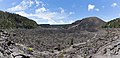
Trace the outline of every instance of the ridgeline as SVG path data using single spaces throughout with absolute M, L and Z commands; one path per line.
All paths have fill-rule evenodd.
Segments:
M 18 28 L 22 28 L 29 29 L 37 27 L 37 23 L 36 22 L 25 17 L 21 16 L 17 14 L 6 12 L 0 11 L 0 29 L 5 29 Z

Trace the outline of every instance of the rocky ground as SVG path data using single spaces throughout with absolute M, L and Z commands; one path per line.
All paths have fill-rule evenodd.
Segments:
M 0 33 L 0 57 L 5 58 L 14 58 L 15 55 L 20 55 L 15 57 L 15 58 L 19 58 L 22 57 L 21 54 L 25 56 L 29 56 L 31 58 L 118 58 L 120 55 L 120 37 L 119 39 L 120 33 L 120 29 L 101 29 L 95 32 L 82 31 L 76 30 L 76 31 L 57 29 L 48 29 L 50 28 L 45 29 L 39 28 L 41 29 L 38 28 L 34 29 L 26 29 L 8 30 L 1 30 Z M 33 48 L 33 51 L 29 51 L 28 48 Z

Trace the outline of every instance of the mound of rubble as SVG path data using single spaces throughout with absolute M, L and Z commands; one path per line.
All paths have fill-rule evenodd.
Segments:
M 119 58 L 120 54 L 120 33 L 120 29 L 102 29 L 96 32 L 90 32 L 84 31 L 80 33 L 77 31 L 78 32 L 73 32 L 63 31 L 63 29 L 60 33 L 60 30 L 43 30 L 34 30 L 30 29 L 32 30 L 15 30 L 11 32 L 7 32 L 3 30 L 0 30 L 0 58 Z M 64 39 L 67 38 L 66 40 Z M 72 34 L 73 36 L 71 36 Z M 72 39 L 70 38 L 72 37 Z M 42 36 L 44 37 L 41 37 Z M 41 43 L 38 43 L 39 42 Z
M 5 31 L 1 30 L 0 31 L 0 58 L 32 58 L 30 57 L 35 58 L 32 56 L 32 52 L 28 51 L 28 48 L 30 48 L 23 45 L 19 44 L 9 40 L 9 38 L 10 34 Z

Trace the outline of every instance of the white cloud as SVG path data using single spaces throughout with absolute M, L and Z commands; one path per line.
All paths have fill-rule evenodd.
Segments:
M 36 9 L 35 12 L 37 13 L 41 13 L 47 11 L 47 9 L 43 7 L 42 8 Z
M 76 22 L 73 20 L 68 21 L 71 23 Z M 80 18 L 79 20 L 81 20 Z
M 35 0 L 35 2 L 37 5 L 35 6 L 39 6 L 40 2 L 39 4 L 39 1 Z
M 89 4 L 88 7 L 88 11 L 93 11 L 91 10 L 100 11 L 100 9 L 94 7 L 96 6 L 92 4 Z
M 68 19 L 70 15 L 75 13 L 73 12 L 67 12 L 69 13 L 65 12 L 65 10 L 61 7 L 60 7 L 57 9 L 61 11 L 50 11 L 49 9 L 45 8 L 46 3 L 45 5 L 42 1 L 34 0 L 23 0 L 22 2 L 14 7 L 12 7 L 8 9 L 7 10 L 7 11 L 15 13 L 29 18 L 34 20 L 39 24 L 47 23 L 48 24 L 61 24 L 66 23 L 64 21 L 67 17 Z M 28 11 L 31 11 L 28 9 L 33 9 L 31 13 Z M 28 12 L 26 12 L 27 10 Z
M 27 13 L 23 11 L 17 12 L 16 13 L 16 14 L 20 14 L 21 15 L 29 18 L 34 20 L 38 23 L 40 24 L 43 23 L 42 20 L 46 20 L 46 23 L 49 24 L 61 24 L 65 23 L 64 20 L 66 18 L 70 15 L 66 13 L 64 13 L 64 14 L 60 12 L 55 12 L 47 11 L 46 8 L 39 8 L 35 10 L 35 13 Z M 36 18 L 37 18 L 37 19 L 36 20 Z
M 17 5 L 17 6 L 7 9 L 7 11 L 18 11 L 25 10 L 27 8 L 24 6 Z
M 64 13 L 65 11 L 63 8 L 59 7 L 61 13 Z
M 95 7 L 95 5 L 89 4 L 88 7 L 88 11 L 90 11 L 94 9 Z
M 99 11 L 101 10 L 97 8 L 94 10 Z
M 29 15 L 23 11 L 18 11 L 20 12 L 14 12 L 17 14 L 27 17 L 32 16 L 30 15 Z
M 35 0 L 36 6 L 37 7 L 41 5 L 42 7 L 46 5 L 41 1 L 39 0 Z
M 28 2 L 30 8 L 34 3 L 34 2 L 30 0 Z
M 75 14 L 75 12 L 69 12 L 70 15 Z
M 118 5 L 117 3 L 114 3 L 110 6 L 115 7 L 119 6 Z
M 11 8 L 7 9 L 7 11 L 15 12 L 16 11 L 22 11 L 30 8 L 34 6 L 35 5 L 37 7 L 43 7 L 45 5 L 42 1 L 38 0 L 40 1 L 36 0 L 22 0 L 22 2 L 19 2 L 21 3 Z M 12 3 L 13 6 L 15 3 Z
M 31 0 L 23 0 L 21 3 L 11 8 L 7 9 L 7 11 L 13 11 L 11 12 L 18 11 L 22 11 L 27 9 L 33 5 L 35 3 Z

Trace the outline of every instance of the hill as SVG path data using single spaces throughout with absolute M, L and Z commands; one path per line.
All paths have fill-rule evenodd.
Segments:
M 117 19 L 114 19 L 106 23 L 103 27 L 106 28 L 120 28 L 120 18 L 115 18 Z
M 86 18 L 81 19 L 83 20 L 79 20 L 71 24 L 71 25 L 68 29 L 82 30 L 87 30 L 90 29 L 88 30 L 93 29 L 101 28 L 101 26 L 105 24 L 105 22 L 99 18 L 95 17 L 88 17 Z
M 0 29 L 4 29 L 9 28 L 7 29 L 12 28 L 27 28 L 28 29 L 37 27 L 37 23 L 36 22 L 25 17 L 21 16 L 17 14 L 6 12 L 0 11 Z

